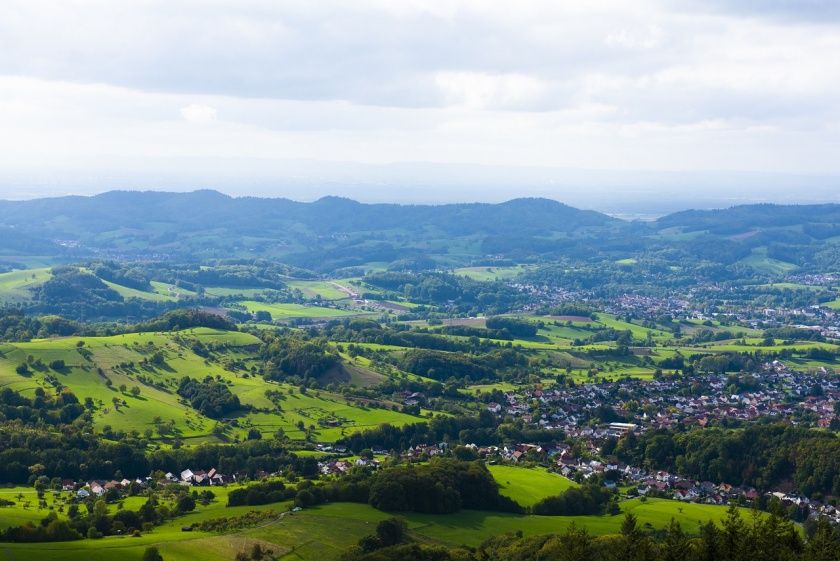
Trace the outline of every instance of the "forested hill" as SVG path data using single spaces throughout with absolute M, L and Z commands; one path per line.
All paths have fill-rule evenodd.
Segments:
M 719 234 L 737 234 L 756 229 L 788 228 L 814 238 L 826 238 L 840 234 L 840 204 L 806 205 L 790 205 L 756 204 L 731 207 L 727 209 L 705 210 L 686 210 L 662 217 L 656 223 L 659 228 L 679 227 L 684 231 L 706 231 Z
M 454 235 L 567 232 L 583 227 L 598 227 L 618 222 L 609 216 L 592 211 L 579 210 L 549 199 L 517 199 L 499 204 L 480 203 L 431 205 L 365 204 L 341 197 L 325 197 L 311 203 L 298 202 L 282 198 L 231 197 L 214 191 L 203 190 L 186 193 L 140 192 L 114 191 L 91 197 L 70 197 L 0 202 L 0 224 L 46 236 L 69 236 L 85 233 L 107 232 L 125 228 L 148 229 L 152 227 L 175 228 L 180 232 L 224 228 L 243 234 L 284 233 L 284 226 L 300 224 L 322 235 L 327 234 L 398 229 L 417 230 L 437 228 Z
M 204 190 L 187 193 L 113 191 L 92 197 L 66 197 L 25 201 L 0 201 L 0 252 L 10 264 L 16 255 L 41 255 L 72 261 L 87 258 L 204 260 L 218 258 L 269 258 L 322 273 L 372 263 L 407 262 L 415 268 L 454 267 L 503 260 L 530 262 L 570 261 L 597 264 L 624 262 L 655 269 L 685 267 L 693 263 L 756 268 L 773 274 L 798 268 L 833 268 L 840 263 L 840 205 L 745 205 L 722 210 L 689 210 L 669 215 L 650 223 L 622 221 L 597 212 L 577 209 L 549 199 L 525 198 L 498 204 L 483 203 L 426 205 L 365 204 L 339 197 L 327 197 L 308 203 L 279 198 L 232 197 L 213 191 Z
M 572 236 L 592 230 L 599 231 L 622 225 L 621 221 L 597 212 L 579 210 L 549 199 L 518 199 L 499 204 L 398 205 L 392 204 L 365 204 L 339 197 L 326 197 L 309 204 L 280 198 L 269 199 L 248 197 L 235 198 L 207 190 L 187 193 L 139 192 L 114 191 L 91 197 L 68 197 L 0 203 L 0 228 L 7 228 L 42 244 L 61 243 L 72 252 L 155 253 L 177 257 L 256 256 L 284 257 L 303 266 L 323 261 L 323 251 L 339 247 L 344 253 L 366 253 L 370 260 L 391 261 L 406 249 L 431 249 L 431 253 L 448 253 L 454 241 L 463 240 L 463 251 L 475 255 L 492 252 L 494 247 L 481 247 L 486 240 L 496 237 L 508 240 L 535 237 L 548 239 Z M 11 251 L 20 245 L 0 241 L 0 245 Z

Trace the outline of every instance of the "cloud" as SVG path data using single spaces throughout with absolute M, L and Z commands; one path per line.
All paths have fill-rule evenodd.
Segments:
M 520 108 L 536 100 L 544 91 L 544 87 L 540 80 L 532 77 L 519 74 L 499 74 L 495 75 L 475 72 L 442 72 L 435 75 L 435 82 L 447 103 L 451 103 L 475 109 L 503 109 Z
M 183 119 L 189 122 L 200 124 L 205 124 L 214 122 L 217 118 L 217 110 L 213 107 L 201 104 L 191 104 L 180 108 L 180 114 Z
M 714 170 L 725 169 L 840 172 L 840 58 L 840 23 L 828 16 L 816 22 L 821 3 L 807 0 L 798 14 L 781 18 L 783 10 L 797 11 L 797 3 L 772 0 L 767 4 L 716 0 L 714 10 L 695 0 L 582 0 L 578 1 L 528 0 L 515 8 L 503 0 L 352 1 L 194 0 L 115 3 L 104 0 L 7 0 L 0 3 L 0 123 L 0 164 L 37 168 L 46 161 L 94 167 L 107 160 L 175 158 L 187 171 L 199 159 L 283 158 L 378 164 L 405 161 L 624 169 Z
M 676 4 L 699 10 L 712 10 L 741 16 L 758 17 L 790 21 L 794 20 L 805 21 L 815 23 L 840 21 L 840 4 L 835 0 L 683 0 Z

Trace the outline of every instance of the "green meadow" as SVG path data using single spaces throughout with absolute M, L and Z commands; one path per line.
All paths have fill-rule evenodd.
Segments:
M 393 515 L 363 504 L 349 503 L 331 503 L 280 516 L 291 505 L 284 503 L 251 507 L 223 507 L 224 500 L 218 499 L 208 507 L 199 506 L 195 512 L 169 522 L 140 537 L 108 537 L 98 540 L 37 544 L 3 544 L 5 559 L 20 561 L 48 559 L 63 561 L 127 561 L 140 560 L 146 546 L 155 545 L 167 561 L 188 561 L 199 559 L 210 561 L 229 561 L 240 551 L 248 550 L 256 543 L 273 550 L 280 559 L 299 559 L 305 561 L 326 561 L 337 559 L 344 550 L 364 536 L 374 532 L 376 523 Z M 401 513 L 408 523 L 409 534 L 416 539 L 454 545 L 476 546 L 489 537 L 520 531 L 527 536 L 565 531 L 572 524 L 585 527 L 594 535 L 614 534 L 619 531 L 624 516 L 537 516 L 475 511 L 462 511 L 446 515 Z M 684 503 L 661 499 L 635 500 L 621 502 L 622 513 L 631 512 L 637 516 L 639 525 L 648 528 L 663 528 L 674 517 L 688 533 L 696 533 L 701 522 L 712 520 L 720 521 L 725 514 L 725 507 Z M 244 514 L 250 510 L 273 511 L 278 515 L 257 526 L 226 534 L 219 534 L 197 531 L 183 533 L 181 527 L 198 521 Z
M 325 281 L 295 280 L 293 281 L 287 281 L 286 284 L 289 288 L 300 290 L 306 298 L 313 299 L 317 297 L 323 300 L 341 300 L 349 298 L 347 293 L 336 286 L 336 283 Z
M 477 281 L 509 280 L 514 278 L 527 270 L 527 266 L 517 265 L 516 266 L 498 267 L 466 267 L 455 269 L 454 272 L 456 275 L 465 276 Z
M 550 472 L 544 468 L 525 468 L 506 465 L 489 465 L 489 470 L 500 487 L 500 493 L 511 498 L 523 506 L 531 506 L 547 497 L 557 495 L 569 488 L 578 484 L 560 475 Z
M 792 271 L 798 268 L 796 265 L 769 257 L 766 247 L 760 247 L 752 250 L 750 255 L 740 260 L 739 263 L 749 266 L 758 271 L 774 275 L 781 275 Z
M 238 303 L 246 308 L 248 312 L 253 313 L 259 311 L 266 311 L 271 313 L 273 319 L 311 318 L 322 319 L 328 319 L 367 314 L 367 312 L 317 306 L 308 306 L 299 304 L 287 303 L 269 303 L 247 300 Z
M 168 302 L 177 300 L 177 297 L 166 292 L 148 291 L 143 291 L 133 288 L 121 285 L 108 281 L 103 281 L 107 286 L 115 291 L 124 298 L 136 298 L 156 302 Z
M 346 433 L 384 423 L 399 425 L 419 421 L 417 417 L 390 410 L 395 404 L 386 402 L 368 403 L 358 400 L 351 403 L 341 395 L 323 391 L 312 391 L 302 395 L 296 386 L 271 382 L 230 365 L 238 361 L 246 366 L 251 363 L 253 350 L 261 341 L 250 334 L 200 328 L 172 333 L 139 333 L 100 337 L 73 337 L 36 340 L 30 342 L 0 344 L 0 385 L 31 396 L 38 387 L 51 391 L 55 380 L 72 390 L 81 401 L 90 396 L 95 404 L 93 415 L 95 426 L 100 429 L 108 426 L 115 430 L 152 430 L 155 438 L 166 438 L 176 435 L 188 442 L 243 437 L 251 427 L 269 436 L 282 428 L 291 439 L 303 439 L 308 428 L 319 441 L 333 442 Z M 260 410 L 245 411 L 237 416 L 238 427 L 231 429 L 224 435 L 214 435 L 215 420 L 204 416 L 181 401 L 176 391 L 179 380 L 184 376 L 202 379 L 208 375 L 226 381 L 243 404 Z M 347 367 L 351 383 L 376 375 L 363 365 L 350 362 Z M 207 358 L 196 355 L 190 347 L 194 340 L 220 349 Z M 147 360 L 158 351 L 163 354 L 165 364 L 153 365 Z M 28 375 L 16 373 L 17 365 L 26 362 L 33 364 Z M 63 360 L 66 366 L 58 371 L 47 366 L 55 360 Z M 266 397 L 266 390 L 275 390 L 281 397 L 274 402 Z M 160 425 L 171 425 L 173 434 L 158 434 Z M 134 386 L 141 388 L 137 397 L 129 391 Z
M 23 302 L 31 299 L 32 294 L 31 289 L 43 283 L 51 277 L 50 268 L 31 269 L 17 270 L 5 273 L 0 273 L 0 302 L 9 303 L 14 303 Z

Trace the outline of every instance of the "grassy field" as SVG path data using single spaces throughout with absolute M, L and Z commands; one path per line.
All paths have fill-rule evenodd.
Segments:
M 488 469 L 500 486 L 500 493 L 511 498 L 523 506 L 530 506 L 547 497 L 556 495 L 577 484 L 566 478 L 550 472 L 544 468 L 525 468 L 506 465 L 489 465 Z
M 218 287 L 206 287 L 205 292 L 208 296 L 218 297 L 233 297 L 245 299 L 252 299 L 261 295 L 272 295 L 281 294 L 280 292 L 274 289 L 261 287 L 257 288 L 240 288 Z
M 294 280 L 286 283 L 289 288 L 300 290 L 306 298 L 312 299 L 319 297 L 323 300 L 340 300 L 349 298 L 348 293 L 338 288 L 335 283 L 326 281 Z
M 751 267 L 759 271 L 771 274 L 778 275 L 787 273 L 798 268 L 796 265 L 775 259 L 768 256 L 766 247 L 754 248 L 751 254 L 738 262 Z
M 305 561 L 329 561 L 338 558 L 343 551 L 363 536 L 373 533 L 378 522 L 392 515 L 363 504 L 334 503 L 307 509 L 297 513 L 278 516 L 290 505 L 283 503 L 253 507 L 223 507 L 223 500 L 218 500 L 206 507 L 199 506 L 195 512 L 167 523 L 140 537 L 112 537 L 96 540 L 42 544 L 3 544 L 0 559 L 31 561 L 46 559 L 61 561 L 139 561 L 145 548 L 151 545 L 157 545 L 166 561 L 191 561 L 197 559 L 212 561 L 229 561 L 240 551 L 249 550 L 256 542 L 273 550 L 282 559 L 297 559 Z M 490 537 L 521 530 L 525 536 L 565 531 L 572 523 L 585 527 L 594 535 L 618 533 L 623 516 L 544 517 L 475 511 L 462 511 L 451 515 L 405 514 L 410 534 L 421 541 L 433 541 L 451 545 L 477 545 Z M 674 517 L 690 534 L 697 531 L 699 522 L 723 519 L 725 507 L 681 503 L 658 499 L 633 500 L 622 503 L 622 511 L 635 513 L 642 527 L 662 528 Z M 186 533 L 179 531 L 182 526 L 203 520 L 243 514 L 249 510 L 273 511 L 279 514 L 261 525 L 229 534 L 214 534 L 197 531 Z
M 176 392 L 178 382 L 183 375 L 201 379 L 208 375 L 226 380 L 243 405 L 256 407 L 270 412 L 245 411 L 238 416 L 239 427 L 228 432 L 227 438 L 242 437 L 253 426 L 268 436 L 282 428 L 290 438 L 297 439 L 306 436 L 298 425 L 314 426 L 313 436 L 320 441 L 331 442 L 348 432 L 388 422 L 396 425 L 417 422 L 418 418 L 391 410 L 393 403 L 350 403 L 342 396 L 324 391 L 301 394 L 295 386 L 267 381 L 260 376 L 250 376 L 247 371 L 228 368 L 231 361 L 242 361 L 247 365 L 252 360 L 252 349 L 261 342 L 253 335 L 200 328 L 176 333 L 136 333 L 108 337 L 60 338 L 0 345 L 0 384 L 31 396 L 38 386 L 53 392 L 51 380 L 56 379 L 75 393 L 81 401 L 90 396 L 95 402 L 94 423 L 100 429 L 107 425 L 116 430 L 153 430 L 154 437 L 158 437 L 158 424 L 172 424 L 175 433 L 189 443 L 210 439 L 217 421 L 206 417 L 181 402 Z M 17 366 L 30 358 L 46 365 L 55 360 L 64 360 L 66 367 L 57 372 L 46 367 L 32 367 L 31 375 L 25 376 L 16 373 Z M 361 385 L 365 378 L 375 375 L 365 365 L 349 363 L 349 376 Z M 190 348 L 194 341 L 224 347 L 208 358 L 196 355 Z M 156 352 L 164 353 L 165 364 L 156 366 L 143 362 Z M 280 403 L 267 399 L 265 391 L 270 389 L 281 393 Z M 121 390 L 120 386 L 141 388 L 138 397 Z M 113 403 L 113 397 L 126 402 L 117 407 Z M 76 345 L 81 341 L 85 342 L 81 350 Z
M 30 269 L 18 270 L 5 273 L 0 273 L 0 302 L 7 303 L 15 303 L 30 300 L 32 295 L 31 288 L 43 283 L 51 278 L 51 273 L 49 268 L 38 268 L 36 269 Z
M 838 310 L 840 310 L 840 298 L 839 298 L 832 301 L 822 304 L 825 306 L 831 309 Z
M 299 304 L 285 303 L 267 303 L 247 300 L 240 302 L 251 314 L 257 311 L 266 311 L 271 313 L 273 319 L 312 318 L 338 318 L 368 313 L 341 309 L 316 306 L 307 306 Z
M 156 302 L 167 302 L 176 301 L 176 297 L 167 293 L 152 291 L 143 291 L 133 288 L 121 285 L 108 281 L 103 281 L 106 285 L 124 298 L 136 298 Z
M 780 282 L 774 283 L 758 285 L 758 288 L 763 288 L 787 290 L 800 291 L 815 291 L 823 289 L 824 287 L 816 285 L 810 285 L 788 282 Z
M 514 278 L 528 269 L 524 266 L 520 265 L 505 267 L 467 267 L 455 269 L 454 272 L 456 275 L 465 276 L 477 281 L 509 280 Z
M 172 420 L 182 437 L 190 437 L 209 434 L 214 423 L 179 402 L 179 397 L 174 391 L 181 377 L 189 376 L 201 379 L 207 375 L 220 376 L 235 383 L 242 395 L 248 395 L 249 390 L 264 388 L 265 382 L 256 378 L 244 378 L 224 368 L 221 362 L 208 360 L 193 353 L 186 345 L 191 341 L 226 345 L 228 357 L 245 358 L 245 348 L 259 344 L 259 340 L 249 334 L 202 329 L 180 331 L 181 343 L 171 334 L 149 333 L 126 334 L 107 337 L 75 337 L 39 340 L 4 345 L 0 366 L 0 387 L 9 387 L 30 396 L 37 386 L 52 392 L 50 377 L 54 377 L 74 392 L 81 401 L 90 396 L 97 405 L 93 416 L 98 427 L 108 425 L 118 430 L 155 428 L 154 420 L 159 417 L 164 421 Z M 45 364 L 62 359 L 67 366 L 59 371 L 33 367 L 31 376 L 21 376 L 14 371 L 17 365 L 31 357 Z M 165 365 L 155 366 L 140 364 L 159 350 L 166 358 Z M 141 387 L 141 393 L 136 397 L 119 389 L 123 385 Z M 115 407 L 112 402 L 114 397 L 126 401 L 126 405 Z M 157 385 L 151 385 L 140 380 L 141 376 Z M 77 345 L 81 340 L 85 343 L 81 350 Z
M 49 268 L 36 268 L 9 272 L 0 274 L 0 302 L 13 303 L 22 302 L 31 299 L 31 289 L 50 279 L 51 273 Z M 195 293 L 163 282 L 151 281 L 152 290 L 140 290 L 101 279 L 103 283 L 125 298 L 136 298 L 156 302 L 167 302 L 176 301 L 181 298 L 195 296 Z

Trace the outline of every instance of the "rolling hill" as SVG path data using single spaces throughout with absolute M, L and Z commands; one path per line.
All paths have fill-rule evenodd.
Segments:
M 412 268 L 446 268 L 566 260 L 633 267 L 679 261 L 743 267 L 768 275 L 800 269 L 837 267 L 840 262 L 840 205 L 747 205 L 718 210 L 687 210 L 662 217 L 653 222 L 627 222 L 593 211 L 580 210 L 549 199 L 517 199 L 498 204 L 397 205 L 393 204 L 366 204 L 339 197 L 326 197 L 310 203 L 278 198 L 231 197 L 211 190 L 183 193 L 114 191 L 91 197 L 67 197 L 21 201 L 0 201 L 0 263 L 7 270 L 28 255 L 50 256 L 54 262 L 77 262 L 84 259 L 146 260 L 195 262 L 216 259 L 271 259 L 314 272 L 331 273 L 344 268 L 397 265 Z

